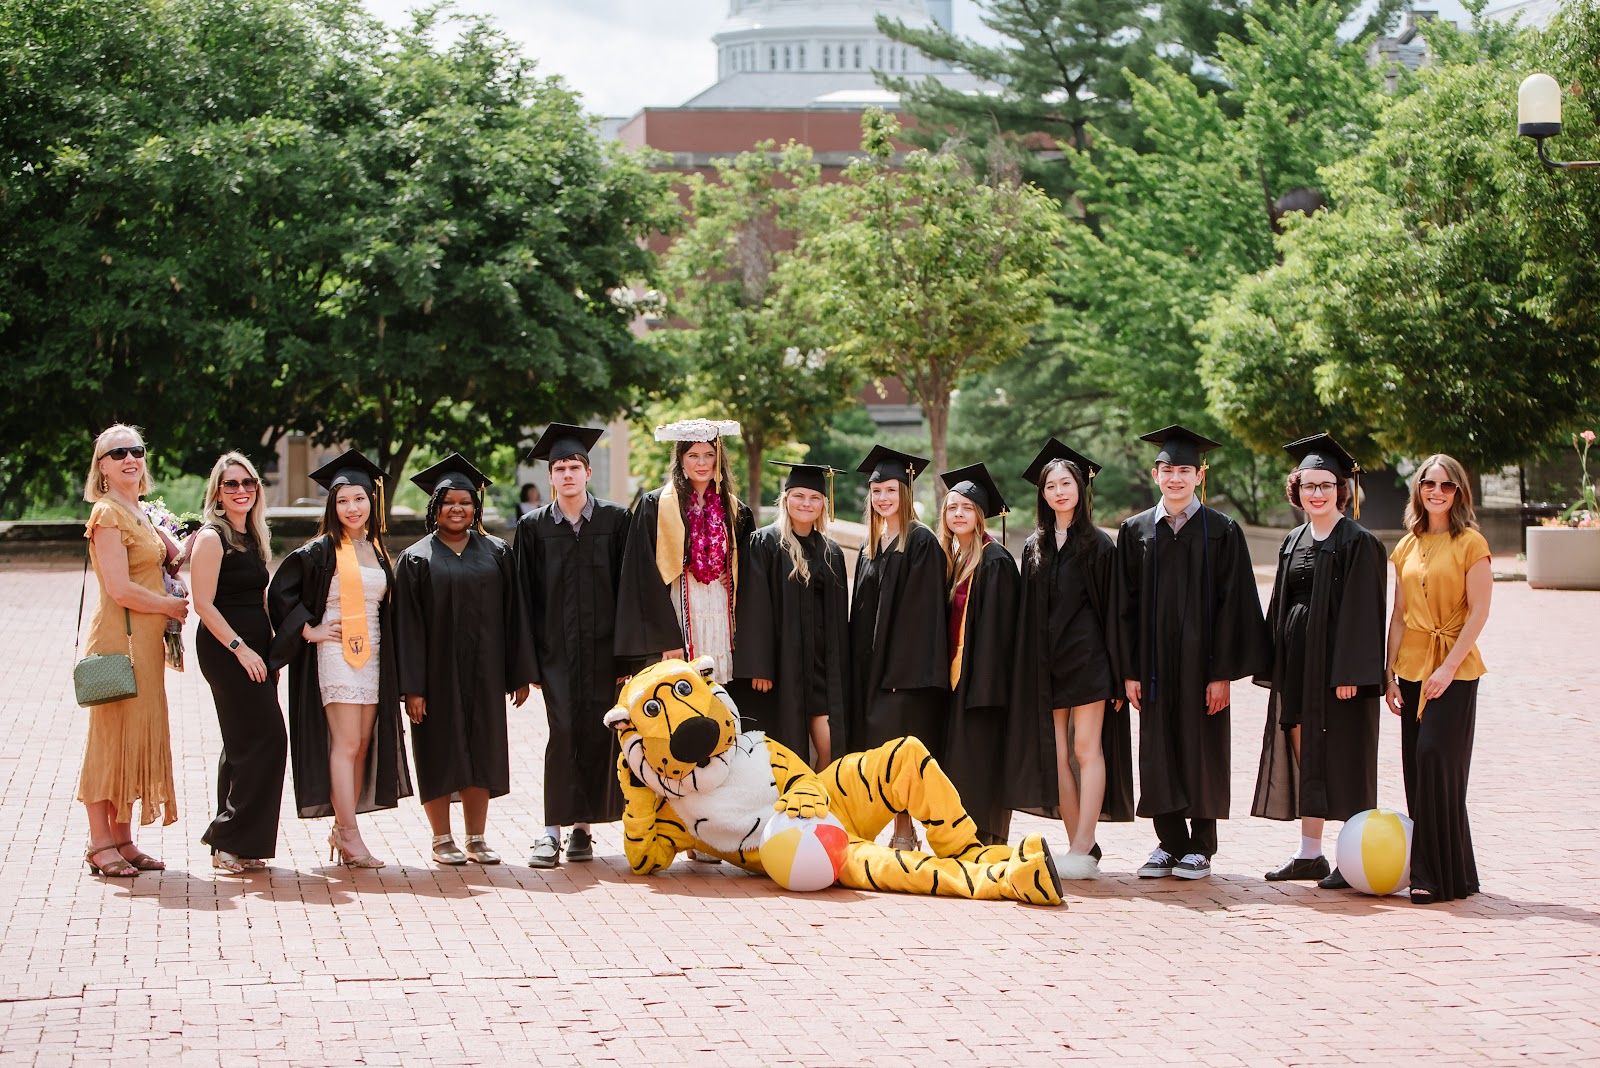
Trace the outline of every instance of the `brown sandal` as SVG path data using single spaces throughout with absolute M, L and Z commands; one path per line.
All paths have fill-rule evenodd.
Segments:
M 140 871 L 163 871 L 167 868 L 164 862 L 141 851 L 131 858 L 124 855 L 124 859 Z M 120 852 L 122 848 L 135 845 L 131 840 L 123 843 L 119 843 L 109 848 L 115 848 Z
M 86 850 L 85 861 L 92 874 L 115 878 L 125 878 L 136 877 L 139 873 L 139 869 L 122 857 L 116 846 L 109 845 L 101 847 L 91 847 Z M 117 859 L 102 865 L 95 862 L 93 858 L 108 852 L 115 853 Z

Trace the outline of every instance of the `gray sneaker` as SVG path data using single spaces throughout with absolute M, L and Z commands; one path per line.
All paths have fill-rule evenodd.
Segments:
M 1150 854 L 1146 862 L 1136 873 L 1139 878 L 1159 878 L 1173 875 L 1176 858 L 1163 849 L 1159 847 Z
M 591 861 L 594 857 L 592 838 L 591 834 L 584 829 L 575 827 L 569 834 L 565 849 L 566 856 L 569 861 Z
M 1196 853 L 1185 854 L 1174 866 L 1172 874 L 1181 878 L 1195 880 L 1209 877 L 1211 873 L 1211 863 L 1209 857 Z
M 560 865 L 560 847 L 556 838 L 549 835 L 543 835 L 537 840 L 529 859 L 529 867 L 536 869 L 551 869 Z

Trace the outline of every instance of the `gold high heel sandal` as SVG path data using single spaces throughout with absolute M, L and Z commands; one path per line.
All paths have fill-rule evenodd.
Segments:
M 97 848 L 91 846 L 86 850 L 85 860 L 91 873 L 96 875 L 115 878 L 127 878 L 139 876 L 140 872 L 134 865 L 122 857 L 116 846 L 109 845 Z M 116 859 L 104 864 L 97 864 L 94 858 L 106 853 L 112 853 Z
M 352 827 L 345 827 L 335 824 L 329 836 L 330 854 L 329 859 L 331 863 L 337 858 L 343 866 L 352 868 L 375 869 L 385 867 L 385 862 L 369 854 L 355 855 L 343 843 L 343 833 L 356 830 Z

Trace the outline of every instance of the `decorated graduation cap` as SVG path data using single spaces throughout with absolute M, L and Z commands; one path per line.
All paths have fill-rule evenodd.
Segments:
M 326 463 L 310 474 L 310 478 L 331 493 L 342 485 L 356 485 L 371 492 L 382 486 L 385 472 L 356 449 L 350 449 Z
M 1057 459 L 1072 462 L 1083 474 L 1085 479 L 1092 480 L 1100 470 L 1102 466 L 1079 453 L 1052 436 L 1026 469 L 1022 476 L 1030 483 L 1037 485 L 1046 467 Z
M 930 459 L 898 451 L 876 443 L 857 469 L 858 473 L 869 473 L 869 482 L 876 483 L 894 480 L 910 485 L 914 480 L 930 463 Z
M 1360 497 L 1359 477 L 1361 469 L 1356 460 L 1327 433 L 1317 433 L 1282 446 L 1297 462 L 1296 470 L 1321 470 L 1330 472 L 1340 479 L 1355 479 L 1355 484 L 1352 497 L 1354 517 L 1359 519 Z
M 411 477 L 410 481 L 431 496 L 441 489 L 458 489 L 480 494 L 492 481 L 460 454 L 454 452 L 437 463 Z
M 528 457 L 530 461 L 543 459 L 552 464 L 563 460 L 580 458 L 587 466 L 590 462 L 590 453 L 604 432 L 604 428 L 580 426 L 562 423 L 550 423 L 534 445 Z
M 1142 435 L 1140 439 L 1160 446 L 1155 462 L 1178 466 L 1191 466 L 1201 470 L 1208 466 L 1203 455 L 1221 446 L 1220 444 L 1179 425 L 1172 425 L 1163 429 Z
M 957 493 L 971 501 L 988 517 L 1001 516 L 1008 514 L 1008 505 L 983 462 L 942 473 L 940 477 L 951 492 Z
M 723 448 L 721 442 L 722 436 L 737 435 L 742 431 L 739 422 L 735 420 L 716 420 L 701 418 L 695 418 L 657 426 L 654 435 L 657 441 L 678 443 L 687 442 L 705 442 L 713 445 L 716 453 L 712 477 L 715 483 L 721 488 L 723 464 Z

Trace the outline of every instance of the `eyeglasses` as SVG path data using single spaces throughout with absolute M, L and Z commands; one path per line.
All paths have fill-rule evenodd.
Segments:
M 135 458 L 142 459 L 146 456 L 147 450 L 144 445 L 128 447 L 118 447 L 107 450 L 100 459 L 109 458 L 120 461 L 131 455 Z
M 226 479 L 219 484 L 224 492 L 232 493 L 241 490 L 253 492 L 259 488 L 259 482 L 254 478 L 246 478 L 242 480 Z
M 1301 483 L 1299 488 L 1303 494 L 1324 495 L 1332 494 L 1336 493 L 1338 484 L 1336 483 Z
M 1447 480 L 1443 481 L 1438 481 L 1431 479 L 1421 479 L 1418 484 L 1420 489 L 1425 492 L 1432 492 L 1436 490 L 1440 490 L 1447 494 L 1454 494 L 1459 487 L 1455 482 Z

